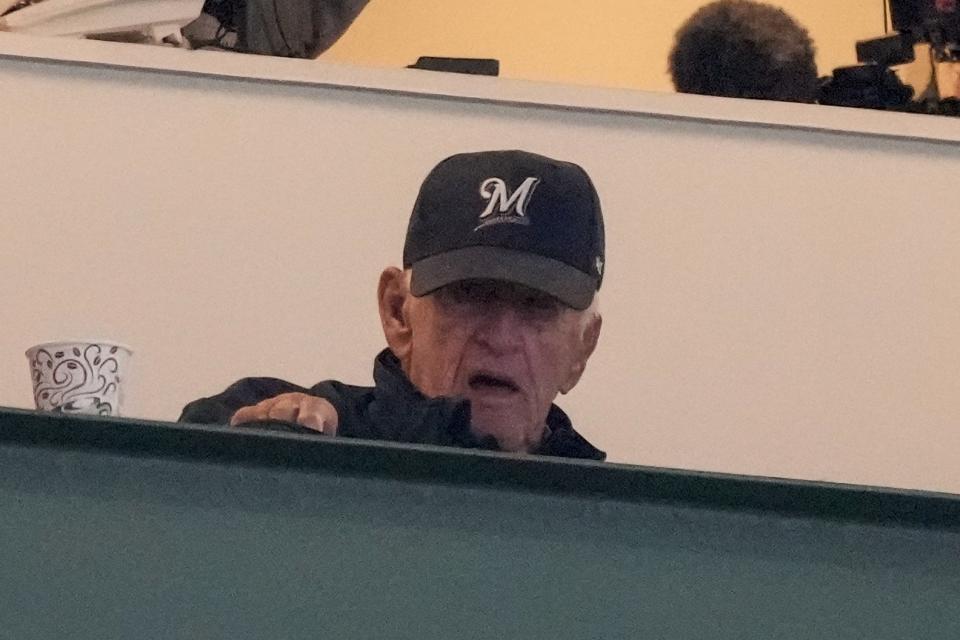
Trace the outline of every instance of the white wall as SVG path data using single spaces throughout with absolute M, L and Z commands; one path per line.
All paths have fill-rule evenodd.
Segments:
M 32 401 L 23 350 L 34 342 L 69 336 L 108 336 L 131 344 L 137 352 L 130 415 L 173 420 L 186 400 L 215 392 L 242 375 L 277 375 L 308 385 L 329 376 L 359 383 L 369 382 L 371 359 L 382 343 L 373 299 L 380 268 L 399 261 L 405 221 L 424 173 L 451 152 L 488 148 L 524 148 L 582 163 L 596 180 L 608 225 L 608 278 L 603 290 L 604 337 L 584 381 L 562 404 L 613 461 L 960 492 L 960 217 L 955 212 L 958 145 L 656 117 L 505 105 L 5 59 L 0 59 L 4 163 L 0 176 L 0 301 L 0 404 L 28 407 Z

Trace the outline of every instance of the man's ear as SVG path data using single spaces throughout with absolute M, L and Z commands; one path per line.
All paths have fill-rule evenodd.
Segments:
M 561 387 L 560 392 L 565 394 L 572 390 L 579 381 L 585 369 L 587 361 L 594 351 L 598 342 L 602 326 L 602 317 L 598 314 L 594 314 L 589 320 L 579 336 L 579 343 L 576 347 L 578 351 L 567 378 Z
M 382 326 L 387 343 L 390 349 L 399 360 L 404 361 L 409 353 L 411 345 L 411 332 L 405 310 L 405 304 L 410 294 L 405 275 L 403 271 L 395 267 L 388 267 L 381 274 L 378 286 L 378 303 Z

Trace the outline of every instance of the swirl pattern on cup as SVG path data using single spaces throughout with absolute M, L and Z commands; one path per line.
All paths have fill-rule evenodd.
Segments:
M 30 363 L 33 377 L 35 402 L 38 407 L 50 407 L 53 411 L 90 413 L 102 415 L 112 415 L 117 402 L 116 397 L 120 382 L 119 365 L 116 355 L 119 347 L 89 344 L 60 349 L 38 348 Z

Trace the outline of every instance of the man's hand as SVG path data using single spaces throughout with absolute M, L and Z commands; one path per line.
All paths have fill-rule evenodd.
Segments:
M 336 435 L 339 420 L 337 412 L 333 405 L 326 399 L 301 393 L 286 393 L 267 399 L 255 405 L 241 408 L 234 413 L 230 422 L 231 426 L 249 422 L 268 420 L 278 420 L 294 423 L 331 436 Z

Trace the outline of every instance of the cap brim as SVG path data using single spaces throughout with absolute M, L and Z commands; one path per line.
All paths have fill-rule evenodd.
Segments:
M 422 296 L 449 284 L 467 279 L 490 279 L 520 284 L 555 297 L 565 304 L 577 310 L 586 309 L 591 303 L 597 288 L 597 279 L 563 262 L 539 255 L 492 246 L 474 246 L 454 250 L 422 259 L 412 265 L 411 292 L 416 296 Z

